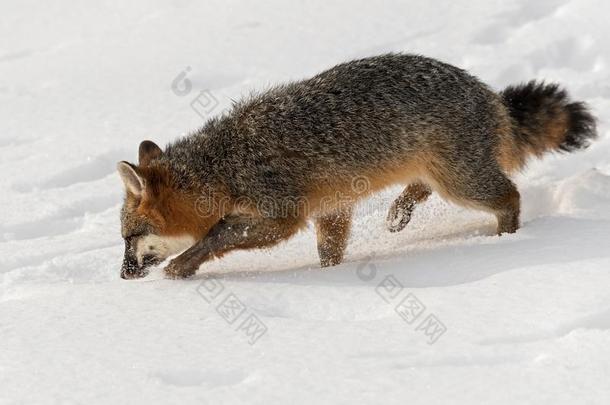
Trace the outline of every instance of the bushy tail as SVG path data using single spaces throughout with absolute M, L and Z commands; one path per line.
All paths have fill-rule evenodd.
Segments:
M 519 155 L 514 157 L 520 162 L 512 166 L 522 166 L 528 155 L 540 156 L 547 151 L 570 152 L 587 147 L 591 141 L 597 137 L 596 121 L 584 102 L 571 102 L 566 91 L 555 84 L 547 84 L 543 82 L 530 81 L 529 83 L 514 86 L 510 86 L 500 93 L 502 98 L 510 113 L 513 123 L 513 152 Z

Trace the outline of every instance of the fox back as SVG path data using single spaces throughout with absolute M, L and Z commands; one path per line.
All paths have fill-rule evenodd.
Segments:
M 270 195 L 278 198 L 304 195 L 319 187 L 345 187 L 354 176 L 368 176 L 376 172 L 392 178 L 400 177 L 406 160 L 425 159 L 430 151 L 444 149 L 447 159 L 458 161 L 460 155 L 467 158 L 466 164 L 478 171 L 494 161 L 494 151 L 499 141 L 494 132 L 511 125 L 508 114 L 499 96 L 475 78 L 461 69 L 425 57 L 392 54 L 341 64 L 310 79 L 275 87 L 236 104 L 231 113 L 211 121 L 198 132 L 170 145 L 165 154 L 166 161 L 176 170 L 183 168 L 184 175 L 222 180 L 234 194 L 256 196 Z

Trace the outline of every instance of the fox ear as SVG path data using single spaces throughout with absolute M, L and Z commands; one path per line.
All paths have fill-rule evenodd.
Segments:
M 126 190 L 138 197 L 142 195 L 144 188 L 144 180 L 136 171 L 134 166 L 127 162 L 122 161 L 117 164 L 117 169 L 124 183 Z
M 147 140 L 142 141 L 139 147 L 139 166 L 143 167 L 147 166 L 152 160 L 162 155 L 162 150 L 154 142 Z

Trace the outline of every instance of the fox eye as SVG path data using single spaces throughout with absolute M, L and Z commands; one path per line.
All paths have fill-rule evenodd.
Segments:
M 141 232 L 136 232 L 129 234 L 123 239 L 128 240 L 132 240 L 143 235 L 143 233 Z

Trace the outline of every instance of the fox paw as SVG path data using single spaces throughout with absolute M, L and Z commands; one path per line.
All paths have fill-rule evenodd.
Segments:
M 390 208 L 386 220 L 386 225 L 387 229 L 391 232 L 398 232 L 404 229 L 410 221 L 413 208 L 411 207 L 403 207 L 398 204 L 394 203 Z
M 190 277 L 194 275 L 198 269 L 199 266 L 194 265 L 190 263 L 179 260 L 179 258 L 174 258 L 176 259 L 171 260 L 169 264 L 163 269 L 167 277 L 171 279 L 181 279 Z

